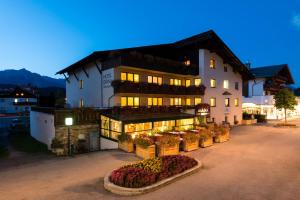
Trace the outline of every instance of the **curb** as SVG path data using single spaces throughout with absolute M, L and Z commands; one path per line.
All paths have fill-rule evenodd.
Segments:
M 155 183 L 149 186 L 144 187 L 140 188 L 129 188 L 123 187 L 116 185 L 111 182 L 110 182 L 109 178 L 111 174 L 111 172 L 107 174 L 104 178 L 104 188 L 112 193 L 124 196 L 129 196 L 138 195 L 150 192 L 158 189 L 163 186 L 171 183 L 176 181 L 176 180 L 192 174 L 198 171 L 199 171 L 202 166 L 202 162 L 196 159 L 195 160 L 197 161 L 198 165 L 181 173 Z

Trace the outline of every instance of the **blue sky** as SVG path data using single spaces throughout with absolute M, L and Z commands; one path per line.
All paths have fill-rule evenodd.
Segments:
M 285 63 L 289 64 L 298 87 L 300 83 L 300 1 L 292 1 L 288 0 L 282 1 L 234 1 L 166 0 L 100 0 L 96 1 L 80 0 L 72 1 L 44 0 L 40 1 L 20 0 L 0 0 L 0 69 L 15 69 L 24 68 L 45 75 L 56 77 L 54 73 L 96 50 L 101 50 L 172 42 L 213 28 L 217 33 L 241 60 L 245 62 L 250 60 L 253 66 L 260 66 Z

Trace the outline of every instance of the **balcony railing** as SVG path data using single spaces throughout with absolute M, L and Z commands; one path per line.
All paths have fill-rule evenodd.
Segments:
M 114 93 L 132 93 L 153 94 L 162 94 L 183 95 L 204 95 L 205 91 L 205 87 L 204 85 L 196 86 L 188 86 L 190 87 L 183 86 L 179 86 L 164 84 L 160 85 L 156 84 L 152 84 L 143 82 L 135 83 L 136 82 L 126 81 L 115 80 L 111 83 L 114 89 Z

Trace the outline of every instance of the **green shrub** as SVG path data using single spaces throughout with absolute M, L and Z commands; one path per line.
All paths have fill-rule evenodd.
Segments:
M 196 133 L 190 132 L 188 132 L 182 136 L 183 140 L 189 143 L 193 143 L 199 140 L 200 135 Z
M 121 142 L 123 142 L 127 141 L 128 142 L 132 142 L 133 140 L 131 136 L 131 135 L 123 133 L 122 134 L 118 136 L 118 140 Z
M 267 122 L 266 117 L 266 115 L 259 114 L 255 114 L 254 116 L 255 120 L 256 118 L 258 123 L 263 123 Z
M 151 138 L 144 136 L 140 136 L 135 139 L 135 144 L 145 149 L 154 144 L 154 142 Z
M 200 139 L 205 140 L 212 137 L 212 132 L 210 130 L 204 129 L 205 130 L 200 130 L 200 136 L 199 134 L 200 138 Z
M 52 140 L 51 147 L 52 149 L 63 148 L 64 146 L 64 145 L 59 139 L 55 138 Z
M 30 153 L 35 153 L 48 152 L 48 148 L 47 145 L 42 143 L 38 141 L 32 137 L 28 135 L 20 134 L 11 134 L 9 138 L 11 144 L 16 150 L 25 152 Z
M 171 147 L 176 145 L 179 144 L 180 140 L 178 136 L 166 135 L 164 135 L 158 138 L 158 140 L 160 145 L 168 147 Z

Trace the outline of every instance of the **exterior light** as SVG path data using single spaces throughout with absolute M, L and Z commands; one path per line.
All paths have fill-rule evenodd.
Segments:
M 73 118 L 72 117 L 69 117 L 65 118 L 65 125 L 67 126 L 69 126 L 73 125 Z

